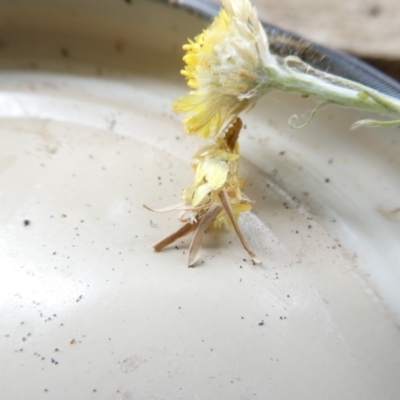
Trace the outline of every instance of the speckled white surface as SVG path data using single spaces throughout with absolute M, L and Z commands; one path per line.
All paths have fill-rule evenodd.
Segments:
M 181 11 L 144 1 L 96 1 L 44 2 L 41 11 L 22 1 L 1 4 L 0 55 L 0 340 L 0 391 L 3 399 L 308 399 L 397 399 L 400 395 L 400 246 L 400 130 L 348 130 L 361 113 L 332 107 L 322 110 L 305 130 L 293 132 L 286 123 L 290 115 L 312 109 L 313 102 L 288 95 L 271 95 L 243 118 L 248 127 L 241 135 L 243 162 L 242 174 L 248 179 L 246 193 L 256 201 L 253 212 L 241 220 L 247 238 L 264 262 L 260 268 L 252 265 L 232 232 L 211 233 L 206 238 L 199 267 L 186 269 L 187 241 L 160 253 L 152 253 L 151 244 L 179 225 L 174 214 L 158 215 L 142 209 L 143 203 L 159 208 L 178 202 L 181 191 L 192 179 L 189 161 L 198 143 L 196 139 L 185 137 L 179 119 L 170 110 L 171 101 L 187 90 L 179 73 L 182 42 L 200 30 L 204 22 Z

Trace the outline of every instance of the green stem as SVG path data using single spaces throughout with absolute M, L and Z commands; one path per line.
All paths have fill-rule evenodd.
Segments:
M 272 63 L 264 69 L 268 77 L 268 81 L 265 85 L 264 90 L 269 91 L 274 89 L 287 92 L 296 92 L 306 96 L 312 96 L 320 98 L 325 102 L 344 106 L 376 111 L 382 113 L 392 113 L 400 115 L 400 100 L 383 94 L 378 91 L 353 81 L 317 70 L 307 64 L 297 57 L 293 56 L 289 56 Z M 396 122 L 392 120 L 392 125 Z

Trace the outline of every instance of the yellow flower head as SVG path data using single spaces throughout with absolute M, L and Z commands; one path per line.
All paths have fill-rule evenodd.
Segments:
M 259 21 L 255 10 L 248 0 L 223 0 L 223 8 L 210 26 L 182 48 L 187 52 L 183 59 L 186 65 L 181 72 L 186 78 L 189 87 L 193 89 L 189 94 L 176 100 L 173 104 L 174 112 L 189 114 L 183 121 L 186 132 L 190 134 L 194 133 L 201 137 L 217 134 L 223 126 L 236 118 L 238 114 L 251 105 L 260 95 L 260 90 L 266 82 L 266 75 L 263 68 L 268 62 L 270 56 L 267 37 Z

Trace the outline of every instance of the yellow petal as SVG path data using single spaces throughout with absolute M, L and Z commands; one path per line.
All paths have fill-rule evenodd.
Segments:
M 195 184 L 197 185 L 204 181 L 208 183 L 211 190 L 215 191 L 221 189 L 225 184 L 227 180 L 229 169 L 228 164 L 224 161 L 217 158 L 211 158 L 213 159 L 207 160 L 200 164 L 196 171 Z
M 183 192 L 181 197 L 184 201 L 191 202 L 193 197 L 196 190 L 196 186 L 195 185 L 191 185 L 187 187 L 186 187 Z
M 210 186 L 206 183 L 198 187 L 195 192 L 192 201 L 192 206 L 195 207 L 204 203 L 208 201 L 208 195 L 210 194 L 211 190 Z

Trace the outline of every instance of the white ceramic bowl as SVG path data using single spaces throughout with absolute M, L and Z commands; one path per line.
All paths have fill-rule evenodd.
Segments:
M 304 399 L 397 399 L 400 395 L 400 184 L 400 129 L 350 129 L 351 124 L 366 113 L 327 106 L 301 131 L 292 131 L 286 122 L 291 115 L 308 113 L 316 103 L 293 95 L 270 95 L 261 100 L 255 109 L 243 117 L 248 128 L 241 133 L 242 174 L 247 180 L 246 193 L 256 201 L 253 211 L 240 220 L 249 242 L 263 260 L 263 266 L 253 266 L 232 231 L 208 233 L 198 268 L 186 268 L 188 240 L 154 254 L 151 244 L 180 225 L 174 214 L 153 214 L 141 207 L 143 203 L 158 208 L 178 202 L 181 190 L 193 180 L 189 162 L 200 140 L 184 135 L 180 118 L 171 112 L 171 101 L 188 91 L 180 74 L 183 43 L 206 26 L 203 20 L 180 9 L 148 1 L 75 0 L 63 1 L 26 1 L 0 2 L 0 215 L 1 399 Z

